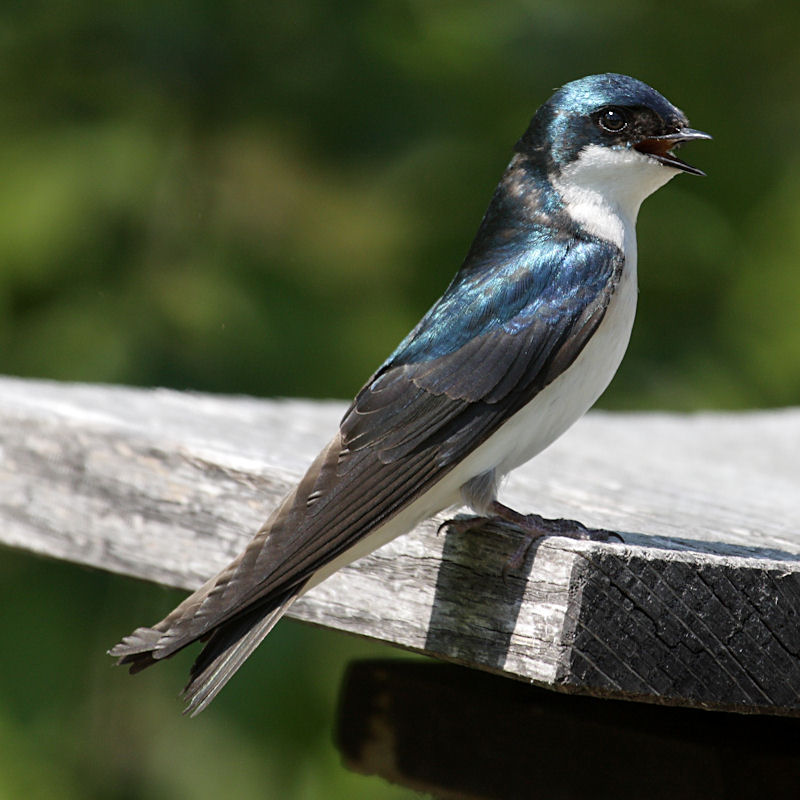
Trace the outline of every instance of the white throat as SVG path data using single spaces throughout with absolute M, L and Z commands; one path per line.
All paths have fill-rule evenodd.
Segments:
M 589 145 L 583 149 L 577 159 L 564 168 L 553 184 L 563 199 L 567 213 L 588 232 L 614 243 L 627 257 L 635 253 L 635 225 L 641 202 L 677 174 L 676 170 L 658 163 L 648 156 L 631 149 L 614 149 L 598 145 Z

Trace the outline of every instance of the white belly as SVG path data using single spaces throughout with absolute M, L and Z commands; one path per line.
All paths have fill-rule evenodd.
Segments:
M 550 445 L 588 410 L 605 390 L 616 372 L 627 348 L 635 315 L 637 295 L 635 256 L 631 265 L 629 258 L 618 286 L 600 325 L 572 365 L 537 395 L 456 468 L 457 472 L 470 473 L 470 477 L 494 468 L 500 476 L 524 463 Z
M 494 468 L 500 477 L 530 459 L 551 444 L 589 409 L 609 384 L 621 361 L 628 344 L 635 315 L 637 293 L 635 241 L 628 249 L 628 255 L 622 277 L 599 327 L 573 364 L 428 491 L 358 543 L 319 571 L 306 586 L 306 591 L 344 565 L 370 552 L 413 528 L 420 522 L 449 507 L 462 503 L 460 488 L 469 480 Z

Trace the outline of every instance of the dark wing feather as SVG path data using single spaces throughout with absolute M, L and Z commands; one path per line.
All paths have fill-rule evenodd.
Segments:
M 615 247 L 597 240 L 569 240 L 556 252 L 542 253 L 529 243 L 523 258 L 461 271 L 446 293 L 357 396 L 341 422 L 339 435 L 321 452 L 295 490 L 282 502 L 240 556 L 154 627 L 138 629 L 110 652 L 136 671 L 174 653 L 197 639 L 209 639 L 187 686 L 195 710 L 205 706 L 260 641 L 313 574 L 427 490 L 574 361 L 601 320 L 621 273 L 622 257 Z

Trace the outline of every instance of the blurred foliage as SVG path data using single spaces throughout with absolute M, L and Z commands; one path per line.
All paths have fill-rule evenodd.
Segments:
M 560 3 L 422 0 L 270 3 L 151 0 L 139 2 L 10 3 L 0 5 L 0 373 L 256 394 L 349 397 L 440 293 L 460 263 L 513 143 L 554 86 L 591 72 L 621 71 L 646 80 L 686 110 L 695 126 L 715 134 L 714 143 L 693 145 L 686 156 L 711 176 L 703 180 L 681 176 L 644 204 L 639 223 L 641 296 L 638 319 L 628 356 L 601 405 L 617 408 L 733 408 L 797 403 L 800 392 L 800 157 L 793 137 L 800 121 L 800 7 L 785 1 L 764 6 L 751 0 L 654 2 L 569 0 Z M 400 797 L 408 793 L 343 771 L 329 739 L 337 682 L 346 658 L 376 647 L 286 622 L 201 719 L 181 719 L 173 694 L 185 676 L 186 659 L 133 680 L 111 668 L 101 653 L 132 625 L 160 618 L 178 596 L 128 581 L 3 551 L 0 572 L 6 594 L 0 684 L 0 797 Z

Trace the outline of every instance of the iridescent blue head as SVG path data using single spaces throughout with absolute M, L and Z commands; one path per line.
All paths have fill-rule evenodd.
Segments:
M 564 85 L 537 111 L 529 127 L 515 148 L 518 152 L 529 155 L 542 164 L 548 173 L 560 173 L 588 150 L 600 148 L 640 154 L 650 161 L 671 169 L 701 175 L 705 173 L 680 160 L 670 151 L 683 142 L 701 139 L 711 139 L 710 135 L 691 129 L 684 113 L 651 87 L 636 79 L 619 74 L 607 73 L 585 77 Z

